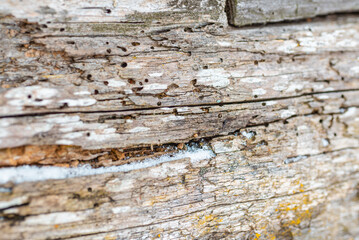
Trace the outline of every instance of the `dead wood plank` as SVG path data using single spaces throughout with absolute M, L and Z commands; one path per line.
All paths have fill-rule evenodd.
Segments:
M 314 113 L 329 114 L 344 112 L 350 107 L 359 105 L 357 97 L 358 91 L 351 92 L 338 92 L 293 98 L 217 106 L 165 108 L 127 112 L 76 114 L 60 114 L 37 116 L 4 118 L 0 120 L 3 127 L 1 139 L 1 147 L 6 148 L 16 147 L 24 145 L 73 145 L 80 146 L 86 149 L 118 148 L 129 148 L 159 144 L 187 142 L 191 140 L 232 133 L 242 128 L 252 125 L 264 124 L 275 121 L 284 120 L 297 115 L 305 115 Z
M 280 237 L 289 234 L 303 236 L 317 236 L 317 234 L 340 236 L 347 220 L 351 230 L 345 234 L 349 237 L 355 235 L 357 230 L 355 226 L 357 219 L 350 217 L 352 209 L 359 207 L 355 196 L 358 184 L 358 142 L 346 138 L 346 134 L 356 132 L 358 125 L 351 126 L 344 132 L 335 135 L 349 123 L 353 121 L 353 110 L 343 115 L 294 117 L 286 123 L 280 122 L 247 128 L 235 135 L 212 139 L 210 143 L 216 153 L 216 157 L 198 162 L 186 159 L 167 163 L 154 167 L 123 173 L 106 174 L 73 179 L 17 184 L 8 192 L 0 193 L 1 203 L 11 206 L 2 212 L 3 219 L 0 223 L 1 239 L 17 238 L 46 239 L 77 237 L 81 239 L 101 239 L 106 236 L 135 239 L 139 236 L 170 238 L 207 238 L 214 235 L 230 238 L 261 234 L 263 238 Z M 335 217 L 339 205 L 344 217 Z M 329 223 L 324 227 L 319 223 L 325 217 Z M 252 137 L 248 137 L 248 133 L 252 133 Z
M 359 10 L 359 1 L 355 0 L 318 0 L 314 1 L 308 0 L 279 0 L 275 1 L 265 0 L 254 1 L 250 0 L 227 0 L 229 22 L 235 26 L 241 26 L 261 23 L 278 22 L 288 20 L 292 20 L 303 19 L 333 13 L 354 12 Z
M 352 106 L 357 106 L 355 94 L 358 89 L 358 51 L 359 40 L 358 18 L 350 15 L 332 19 L 323 18 L 309 24 L 297 23 L 266 28 L 230 29 L 220 36 L 199 28 L 188 32 L 180 28 L 139 38 L 124 36 L 102 37 L 38 36 L 37 25 L 16 21 L 12 18 L 3 18 L 1 41 L 10 45 L 2 52 L 4 59 L 2 65 L 0 103 L 3 131 L 0 148 L 16 147 L 25 145 L 60 144 L 81 146 L 86 149 L 127 148 L 160 144 L 186 142 L 197 138 L 224 135 L 251 124 L 260 124 L 286 118 L 281 117 L 286 108 L 290 108 L 288 116 L 318 112 L 338 112 Z M 322 99 L 327 93 L 335 98 L 332 105 Z M 102 45 L 105 53 L 96 54 L 93 50 Z M 230 112 L 241 111 L 240 115 Z
M 4 0 L 0 6 L 0 14 L 5 15 L 12 15 L 19 18 L 28 19 L 29 22 L 36 22 L 41 24 L 64 23 L 71 25 L 73 23 L 85 24 L 92 23 L 94 28 L 101 28 L 111 27 L 111 23 L 121 23 L 122 28 L 117 29 L 121 31 L 132 29 L 137 32 L 144 31 L 148 29 L 160 29 L 164 27 L 179 26 L 190 26 L 210 24 L 214 24 L 227 25 L 226 15 L 224 11 L 225 4 L 224 0 L 204 1 L 200 1 L 192 0 L 188 1 L 176 0 L 114 0 L 94 1 L 72 0 L 59 0 L 61 1 L 45 0 L 40 1 L 28 0 L 22 1 Z

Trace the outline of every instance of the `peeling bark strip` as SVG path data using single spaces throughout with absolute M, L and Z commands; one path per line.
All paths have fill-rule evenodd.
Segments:
M 235 26 L 241 26 L 261 23 L 278 22 L 288 20 L 292 20 L 303 19 L 333 13 L 354 12 L 359 11 L 359 0 L 314 0 L 316 1 L 308 0 L 279 0 L 275 1 L 263 0 L 227 0 L 227 11 L 229 23 Z
M 0 180 L 0 239 L 247 239 L 349 239 L 359 236 L 359 220 L 356 214 L 359 207 L 359 17 L 355 13 L 316 18 L 309 22 L 295 22 L 262 27 L 233 28 L 226 25 L 225 0 L 194 1 L 190 0 L 111 0 L 99 1 L 77 0 L 1 0 L 0 9 Z M 232 1 L 227 1 L 228 21 L 236 26 L 294 19 L 336 12 L 357 11 L 359 5 L 357 0 L 323 1 Z M 76 166 L 86 163 L 98 167 L 112 167 L 118 171 L 110 174 L 108 168 L 93 169 L 97 175 L 73 178 L 32 182 L 8 181 L 19 172 L 3 166 L 33 165 Z M 192 159 L 192 155 L 175 153 L 191 145 L 208 146 L 206 158 Z M 139 168 L 139 161 L 165 154 L 174 154 L 169 162 L 165 159 Z M 84 175 L 80 168 L 63 169 L 61 178 L 77 173 Z

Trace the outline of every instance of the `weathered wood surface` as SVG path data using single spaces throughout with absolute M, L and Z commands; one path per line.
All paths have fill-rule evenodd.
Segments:
M 121 23 L 129 25 L 137 31 L 143 27 L 147 27 L 155 29 L 156 27 L 171 26 L 200 25 L 208 23 L 217 23 L 226 24 L 227 19 L 224 10 L 225 6 L 225 2 L 221 0 L 202 1 L 164 0 L 104 0 L 100 1 L 80 0 L 43 0 L 39 1 L 35 0 L 3 0 L 0 6 L 0 14 L 5 15 L 12 15 L 18 18 L 28 19 L 31 22 L 35 22 L 44 24 L 49 23 L 64 23 L 68 24 L 77 23 Z
M 278 122 L 264 126 L 250 127 L 238 134 L 212 139 L 210 143 L 216 154 L 215 158 L 198 162 L 185 159 L 150 168 L 124 173 L 107 174 L 83 178 L 19 184 L 10 189 L 10 193 L 1 193 L 2 215 L 3 219 L 0 223 L 1 239 L 150 239 L 154 238 L 165 239 L 253 239 L 260 235 L 260 239 L 353 239 L 358 233 L 358 170 L 358 119 L 354 119 L 358 114 L 356 108 L 351 108 L 347 113 L 322 116 L 311 115 L 289 119 L 288 123 Z M 356 140 L 346 135 L 356 131 Z M 254 135 L 247 137 L 250 130 Z
M 349 16 L 336 19 L 323 19 L 308 25 L 303 23 L 260 29 L 256 28 L 242 30 L 230 29 L 219 36 L 211 34 L 202 29 L 186 32 L 181 28 L 141 38 L 124 37 L 120 35 L 115 37 L 71 36 L 44 36 L 36 37 L 26 32 L 30 25 L 2 24 L 4 48 L 1 101 L 1 123 L 3 127 L 0 146 L 5 148 L 31 144 L 39 145 L 48 144 L 78 145 L 86 149 L 117 147 L 121 148 L 183 142 L 193 139 L 232 132 L 249 124 L 257 124 L 320 110 L 305 103 L 321 96 L 337 96 L 337 105 L 352 106 L 356 100 L 355 94 L 359 88 L 358 75 L 359 64 L 357 51 L 359 46 L 359 29 L 358 18 Z M 116 46 L 120 41 L 122 47 L 129 48 L 125 54 Z M 342 92 L 348 99 L 340 99 L 341 95 L 335 92 Z M 224 118 L 217 117 L 223 111 Z
M 186 149 L 186 144 L 209 145 L 216 157 L 207 160 L 183 159 L 144 169 L 70 179 L 15 184 L 10 182 L 0 185 L 0 239 L 337 239 L 355 239 L 358 235 L 359 187 L 359 16 L 348 14 L 317 18 L 309 21 L 241 28 L 227 27 L 224 1 L 14 1 L 4 0 L 0 5 L 0 167 L 27 164 L 69 166 L 88 163 L 95 167 L 119 165 Z M 310 3 L 319 6 L 314 15 L 337 11 L 356 11 L 355 1 L 341 2 L 334 11 L 330 2 L 324 7 L 322 2 Z M 312 4 L 298 5 L 297 15 Z M 283 15 L 275 20 L 293 19 Z M 237 13 L 229 12 L 229 21 Z M 136 12 L 141 5 L 142 12 Z
M 332 13 L 345 12 L 352 12 L 359 11 L 359 0 L 283 0 L 270 1 L 266 0 L 227 0 L 228 8 L 227 6 L 228 15 L 228 19 L 231 24 L 235 26 L 241 26 L 254 24 L 258 24 L 283 21 L 288 20 L 295 20 L 314 17 L 320 15 L 324 15 Z

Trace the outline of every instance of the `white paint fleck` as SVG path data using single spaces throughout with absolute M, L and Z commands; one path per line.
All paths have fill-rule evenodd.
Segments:
M 267 91 L 266 90 L 261 88 L 257 88 L 257 89 L 252 90 L 253 95 L 262 95 L 266 94 Z
M 351 107 L 347 109 L 347 110 L 343 115 L 343 117 L 347 117 L 349 118 L 353 117 L 357 115 L 357 108 L 355 107 Z
M 248 139 L 252 139 L 255 135 L 254 133 L 250 131 L 251 132 L 242 131 L 241 134 Z
M 65 134 L 61 137 L 68 139 L 73 139 L 78 138 L 83 136 L 83 133 L 81 132 L 72 132 L 70 133 Z
M 172 121 L 176 121 L 185 119 L 186 118 L 182 116 L 178 116 L 172 115 L 161 119 L 162 121 L 167 122 Z
M 231 42 L 223 41 L 217 41 L 218 44 L 223 47 L 229 47 L 233 45 Z
M 294 83 L 292 84 L 290 84 L 288 88 L 287 87 L 286 92 L 293 92 L 302 90 L 304 86 L 302 85 L 304 84 Z
M 197 77 L 197 84 L 200 85 L 209 86 L 217 88 L 223 88 L 229 85 L 230 83 L 230 79 L 229 81 L 230 74 L 223 69 L 224 68 L 219 68 L 215 69 L 203 69 L 198 72 Z
M 56 96 L 59 92 L 55 89 L 51 88 L 46 88 L 39 86 L 31 86 L 27 87 L 23 87 L 15 88 L 8 90 L 4 97 L 8 98 L 28 99 L 30 99 L 27 97 L 31 96 L 31 99 L 49 99 Z
M 177 108 L 177 112 L 180 113 L 181 111 L 181 113 L 185 112 L 189 112 L 191 110 L 187 107 L 183 107 L 181 108 Z
M 329 141 L 326 139 L 322 139 L 322 144 L 325 148 L 326 147 L 329 145 Z
M 327 95 L 320 95 L 316 97 L 319 99 L 323 99 L 321 100 L 328 99 L 329 99 L 329 96 Z
M 90 106 L 95 104 L 96 102 L 96 100 L 92 98 L 87 98 L 83 99 L 65 99 L 58 102 L 63 103 L 69 104 L 67 105 L 71 107 L 80 106 Z
M 287 118 L 296 114 L 296 110 L 285 110 L 281 113 L 280 117 L 281 115 L 281 118 Z
M 35 216 L 31 216 L 27 217 L 24 223 L 28 225 L 47 225 L 62 224 L 72 222 L 80 221 L 86 219 L 86 218 L 92 210 L 88 210 L 90 211 L 78 212 L 58 212 L 46 214 L 43 214 Z
M 60 117 L 56 117 L 48 118 L 47 117 L 46 122 L 51 123 L 55 123 L 59 124 L 68 123 L 77 122 L 81 119 L 80 118 L 79 116 L 73 116 L 61 115 Z
M 88 95 L 92 94 L 88 91 L 78 91 L 80 92 L 75 92 L 74 95 Z
M 286 89 L 288 87 L 284 84 L 280 83 L 281 84 L 275 84 L 275 87 L 274 85 L 273 90 L 278 91 L 282 91 Z
M 150 84 L 144 85 L 143 91 L 144 89 L 144 91 L 153 90 L 163 90 L 167 89 L 168 85 L 167 84 L 163 84 L 153 83 L 154 84 Z
M 163 74 L 163 72 L 158 72 L 156 73 L 149 73 L 148 75 L 151 77 L 161 77 Z
M 351 72 L 355 74 L 359 74 L 359 66 L 353 66 L 355 67 L 351 67 L 350 70 Z
M 131 207 L 129 206 L 122 206 L 120 207 L 116 207 L 111 209 L 114 214 L 124 213 L 127 212 L 131 211 Z
M 113 79 L 109 79 L 107 80 L 108 82 L 108 86 L 113 87 L 122 87 L 126 86 L 126 83 L 124 81 Z
M 289 40 L 291 41 L 286 41 L 282 42 L 282 43 L 277 49 L 278 51 L 286 53 L 293 53 L 295 52 L 294 49 L 295 48 L 298 46 L 297 42 L 293 41 L 295 40 Z
M 150 128 L 146 127 L 136 127 L 134 128 L 129 130 L 128 132 L 133 133 L 141 132 L 145 132 L 150 130 Z
M 23 196 L 19 197 L 12 199 L 9 201 L 0 201 L 0 209 L 4 209 L 8 208 L 12 206 L 15 206 L 23 204 L 27 202 L 28 200 L 28 196 Z
M 267 101 L 266 104 L 267 106 L 271 106 L 277 104 L 277 101 Z
M 116 178 L 112 180 L 111 180 L 106 183 L 106 189 L 111 192 L 121 192 L 126 191 L 134 187 L 135 182 L 134 180 L 130 178 L 126 179 L 120 179 Z
M 256 83 L 263 82 L 263 80 L 257 77 L 258 78 L 251 77 L 248 77 L 240 79 L 241 82 L 250 83 Z
M 73 145 L 73 141 L 69 140 L 62 139 L 64 140 L 58 140 L 57 139 L 56 144 L 61 145 Z

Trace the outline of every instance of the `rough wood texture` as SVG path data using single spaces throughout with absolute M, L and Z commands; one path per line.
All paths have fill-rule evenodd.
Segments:
M 185 149 L 188 144 L 208 144 L 215 156 L 207 160 L 182 159 L 139 170 L 68 179 L 15 184 L 10 182 L 0 185 L 0 239 L 284 239 L 353 239 L 359 235 L 359 77 L 359 15 L 348 14 L 317 18 L 310 21 L 241 28 L 227 27 L 223 1 L 13 1 L 5 0 L 0 5 L 0 160 L 0 167 L 26 164 L 68 166 L 89 163 L 94 167 L 119 165 Z M 316 2 L 323 13 L 332 12 L 329 4 L 323 8 L 322 2 Z M 334 11 L 344 11 L 350 2 L 342 2 Z
M 231 25 L 240 26 L 263 23 L 278 22 L 286 20 L 294 20 L 313 17 L 320 15 L 325 15 L 331 13 L 359 11 L 359 0 L 279 0 L 273 1 L 265 0 L 227 0 L 228 19 Z
M 251 124 L 257 124 L 286 118 L 294 115 L 322 111 L 320 106 L 314 106 L 315 99 L 330 96 L 337 96 L 336 105 L 344 108 L 353 105 L 358 100 L 354 97 L 359 88 L 358 75 L 359 18 L 347 16 L 336 19 L 325 19 L 308 25 L 303 23 L 259 29 L 255 28 L 242 30 L 230 29 L 217 35 L 200 28 L 189 31 L 180 28 L 139 38 L 125 37 L 121 35 L 108 37 L 78 36 L 44 36 L 36 26 L 24 24 L 15 24 L 12 19 L 5 18 L 2 27 L 2 46 L 9 46 L 3 52 L 3 72 L 1 80 L 0 108 L 3 131 L 0 137 L 0 147 L 5 148 L 26 145 L 60 144 L 81 146 L 86 149 L 117 148 L 127 148 L 160 144 L 186 142 L 192 139 L 227 134 Z M 325 110 L 330 102 L 319 102 Z M 36 33 L 26 33 L 34 27 Z M 128 49 L 125 53 L 116 45 Z
M 250 137 L 243 131 L 237 134 L 213 139 L 210 142 L 216 154 L 215 158 L 198 162 L 187 159 L 163 164 L 159 166 L 125 173 L 108 174 L 83 178 L 32 183 L 25 183 L 14 186 L 6 192 L 1 193 L 2 219 L 0 224 L 1 234 L 0 239 L 138 239 L 146 238 L 175 239 L 253 239 L 259 236 L 264 239 L 352 239 L 359 233 L 357 213 L 359 209 L 358 192 L 358 149 L 359 145 L 358 132 L 358 119 L 353 120 L 353 116 L 358 116 L 358 109 L 352 108 L 347 113 L 324 116 L 311 115 L 289 119 L 287 123 L 279 122 L 263 126 L 252 127 L 245 130 L 254 134 Z

